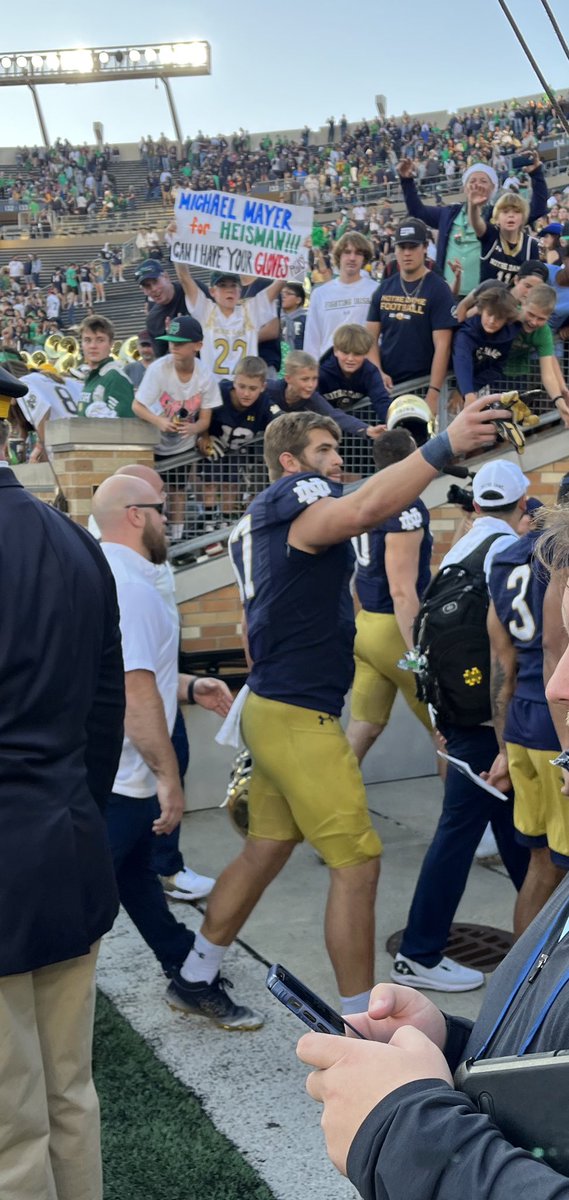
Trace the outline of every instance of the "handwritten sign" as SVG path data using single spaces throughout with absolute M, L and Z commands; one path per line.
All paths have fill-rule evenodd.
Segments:
M 307 206 L 278 203 L 251 196 L 242 196 L 214 191 L 200 191 L 180 190 L 175 205 L 176 232 L 171 243 L 171 256 L 174 261 L 213 270 L 280 280 L 303 281 L 308 268 L 308 253 L 306 242 L 312 231 L 313 209 Z

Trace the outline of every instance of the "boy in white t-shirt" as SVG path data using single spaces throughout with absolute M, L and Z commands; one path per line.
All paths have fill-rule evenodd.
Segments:
M 167 333 L 157 339 L 167 341 L 169 353 L 150 364 L 137 390 L 132 414 L 154 425 L 161 431 L 161 440 L 155 452 L 160 459 L 193 448 L 197 436 L 206 433 L 209 428 L 212 409 L 221 405 L 221 398 L 217 383 L 205 366 L 196 356 L 203 346 L 203 334 L 201 326 L 192 316 L 172 319 Z M 172 510 L 170 533 L 173 540 L 179 540 L 183 533 L 185 492 L 171 490 L 169 494 Z
M 284 281 L 273 281 L 270 286 L 253 297 L 244 301 L 240 300 L 242 287 L 239 276 L 221 272 L 213 273 L 210 282 L 211 299 L 198 287 L 186 265 L 175 263 L 176 273 L 184 290 L 188 310 L 203 325 L 204 341 L 201 359 L 209 371 L 219 378 L 233 379 L 239 362 L 246 356 L 258 356 L 258 331 L 277 317 L 276 299 L 284 285 Z

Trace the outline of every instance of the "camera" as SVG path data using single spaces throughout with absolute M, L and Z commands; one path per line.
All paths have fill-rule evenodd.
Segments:
M 460 506 L 465 512 L 470 513 L 474 511 L 473 493 L 467 488 L 462 487 L 456 484 L 452 484 L 449 488 L 447 494 L 447 503 L 454 504 Z

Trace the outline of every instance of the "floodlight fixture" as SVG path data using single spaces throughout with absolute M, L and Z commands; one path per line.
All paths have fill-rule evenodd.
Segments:
M 37 92 L 37 86 L 45 84 L 74 84 L 150 78 L 161 79 L 166 92 L 177 139 L 182 142 L 182 134 L 169 82 L 171 78 L 211 74 L 211 48 L 207 41 L 199 38 L 184 42 L 131 45 L 126 44 L 100 47 L 73 47 L 65 49 L 6 53 L 0 57 L 0 86 L 26 86 L 31 90 L 44 142 L 49 145 L 45 124 Z

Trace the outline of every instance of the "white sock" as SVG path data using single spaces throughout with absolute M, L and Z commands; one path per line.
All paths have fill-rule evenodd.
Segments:
M 202 934 L 198 932 L 193 946 L 181 968 L 181 975 L 188 982 L 193 983 L 202 982 L 211 983 L 219 972 L 223 958 L 228 947 L 215 945 L 207 940 Z
M 367 1012 L 368 1008 L 371 991 L 371 989 L 349 997 L 340 996 L 341 1006 L 341 1014 L 347 1016 L 363 1012 Z

